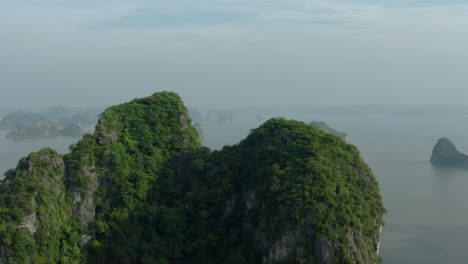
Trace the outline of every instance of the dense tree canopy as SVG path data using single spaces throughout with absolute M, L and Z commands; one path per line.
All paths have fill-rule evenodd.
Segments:
M 252 131 L 248 137 L 237 145 L 214 152 L 201 146 L 186 109 L 176 93 L 162 92 L 149 97 L 109 108 L 102 114 L 94 134 L 86 135 L 63 156 L 48 148 L 19 161 L 17 169 L 9 171 L 0 185 L 0 263 L 237 263 L 378 263 L 377 243 L 384 210 L 377 182 L 371 171 L 361 158 L 357 149 L 339 138 L 323 132 L 301 122 L 282 119 L 272 119 Z

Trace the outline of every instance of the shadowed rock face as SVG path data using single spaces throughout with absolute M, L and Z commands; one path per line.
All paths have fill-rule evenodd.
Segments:
M 445 138 L 440 138 L 436 144 L 433 149 L 432 154 L 430 161 L 433 165 L 442 166 L 451 166 L 464 167 L 468 167 L 468 156 L 458 151 L 453 143 L 449 139 Z

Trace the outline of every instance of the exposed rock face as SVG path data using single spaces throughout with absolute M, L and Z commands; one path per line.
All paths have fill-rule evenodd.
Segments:
M 19 226 L 21 228 L 26 228 L 28 229 L 30 233 L 35 233 L 37 229 L 36 222 L 36 212 L 34 212 L 29 215 L 25 216 L 22 220 Z
M 90 160 L 88 155 L 87 160 L 88 164 L 84 165 L 82 168 L 83 176 L 87 178 L 89 182 L 85 188 L 81 189 L 77 188 L 73 188 L 73 215 L 79 218 L 82 224 L 83 230 L 86 230 L 89 224 L 94 220 L 95 214 L 95 196 L 99 186 L 98 180 L 98 176 L 95 169 L 94 161 Z
M 188 128 L 188 124 L 186 118 L 185 119 L 184 115 L 179 115 L 178 121 L 180 126 L 184 129 Z
M 433 165 L 444 166 L 468 167 L 468 156 L 464 154 L 459 152 L 455 146 L 449 139 L 445 138 L 440 138 L 437 142 L 433 149 L 430 161 Z
M 298 231 L 287 231 L 276 241 L 270 245 L 269 244 L 268 257 L 263 258 L 263 263 L 270 263 L 281 262 L 287 260 L 288 256 L 291 256 L 292 254 L 296 254 L 295 250 L 296 252 L 298 242 L 298 238 L 301 236 Z
M 315 251 L 317 258 L 318 262 L 316 263 L 321 264 L 330 264 L 334 263 L 335 257 L 336 257 L 334 252 L 335 252 L 333 243 L 329 238 L 325 236 L 315 241 Z

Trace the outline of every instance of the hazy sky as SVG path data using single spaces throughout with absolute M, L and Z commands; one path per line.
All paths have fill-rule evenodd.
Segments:
M 326 1 L 288 0 L 99 0 L 0 0 L 0 108 L 38 106 L 63 104 L 77 106 L 108 105 L 147 95 L 157 91 L 170 90 L 179 92 L 187 104 L 211 107 L 227 108 L 243 105 L 286 105 L 385 104 L 467 103 L 468 93 L 468 1 L 383 0 L 379 1 L 361 0 Z

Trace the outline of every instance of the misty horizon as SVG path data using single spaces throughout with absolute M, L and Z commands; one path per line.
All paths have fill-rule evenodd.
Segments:
M 468 5 L 461 1 L 355 1 L 351 3 L 344 1 L 209 1 L 201 3 L 186 1 L 83 1 L 79 2 L 46 0 L 42 1 L 4 1 L 0 3 L 0 31 L 2 35 L 0 46 L 0 88 L 3 93 L 0 99 L 0 108 L 31 107 L 37 108 L 61 104 L 79 107 L 106 106 L 116 104 L 164 90 L 177 91 L 188 105 L 210 108 L 231 108 L 249 106 L 308 106 L 382 104 L 464 104 L 468 91 L 465 87 L 468 77 L 465 73 L 466 55 L 465 48 L 468 43 Z

